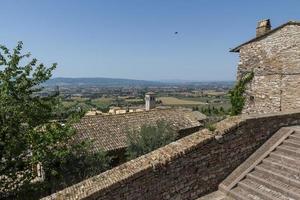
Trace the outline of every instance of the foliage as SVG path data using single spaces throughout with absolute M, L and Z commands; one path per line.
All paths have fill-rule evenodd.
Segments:
M 96 153 L 92 153 L 88 151 L 89 143 L 80 143 L 82 144 L 75 145 L 58 150 L 56 154 L 47 153 L 47 155 L 53 156 L 43 162 L 43 167 L 45 174 L 45 181 L 37 184 L 33 184 L 22 190 L 19 193 L 20 197 L 24 193 L 31 193 L 31 196 L 45 196 L 46 194 L 50 194 L 68 186 L 72 185 L 82 180 L 100 173 L 109 168 L 109 164 L 111 160 L 104 151 L 101 151 Z
M 197 106 L 191 108 L 193 109 L 191 110 L 195 111 L 199 111 L 199 107 Z
M 174 141 L 177 137 L 178 135 L 177 133 L 167 122 L 163 121 L 157 121 L 155 125 L 143 125 L 140 130 L 132 129 L 134 130 L 129 131 L 127 138 L 128 138 L 128 142 L 127 155 L 129 160 L 145 154 Z
M 207 107 L 202 107 L 201 109 L 201 113 L 202 113 L 208 116 L 223 116 L 228 114 L 228 111 L 223 108 L 222 106 L 218 108 L 213 106 L 208 105 Z
M 87 108 L 83 109 L 85 108 L 81 109 L 84 111 L 82 112 L 85 112 L 92 109 L 93 108 L 94 108 L 103 112 L 106 113 L 109 111 L 109 104 L 99 103 L 96 102 L 98 101 L 93 101 L 90 99 L 88 100 L 87 100 L 84 102 L 87 106 L 88 104 L 88 110 Z
M 206 127 L 209 131 L 213 131 L 212 132 L 216 130 L 216 129 L 215 125 L 211 123 L 207 123 L 206 125 L 205 123 L 205 129 Z
M 14 195 L 12 198 L 18 198 L 22 199 L 27 198 L 34 199 L 34 197 L 29 195 L 28 190 L 34 188 L 35 193 L 44 193 L 44 190 L 52 191 L 66 184 L 74 182 L 74 179 L 83 178 L 92 174 L 94 170 L 93 166 L 96 162 L 99 167 L 96 171 L 102 170 L 106 167 L 106 158 L 104 154 L 93 156 L 88 155 L 87 142 L 81 143 L 76 143 L 73 139 L 74 131 L 71 124 L 77 119 L 74 115 L 59 117 L 58 111 L 61 105 L 57 94 L 46 97 L 41 97 L 37 94 L 42 91 L 41 84 L 50 79 L 53 71 L 56 67 L 54 63 L 49 69 L 34 58 L 30 60 L 30 54 L 21 54 L 23 44 L 20 42 L 12 51 L 0 44 L 0 175 L 0 195 Z M 45 174 L 45 180 L 42 182 L 36 182 L 36 171 L 34 170 L 39 163 L 43 167 Z M 81 170 L 90 169 L 88 174 Z M 64 119 L 63 123 L 59 120 Z
M 118 97 L 112 101 L 111 105 L 113 106 L 120 107 L 125 104 L 125 100 Z
M 232 90 L 229 91 L 231 104 L 232 106 L 231 111 L 231 115 L 237 115 L 241 113 L 243 108 L 245 104 L 245 98 L 244 94 L 246 87 L 247 83 L 248 83 L 252 80 L 254 76 L 254 72 L 253 71 L 247 74 L 239 80 Z
M 109 106 L 97 106 L 97 108 L 96 106 L 97 110 L 99 110 L 104 113 L 107 113 L 109 110 L 110 109 Z

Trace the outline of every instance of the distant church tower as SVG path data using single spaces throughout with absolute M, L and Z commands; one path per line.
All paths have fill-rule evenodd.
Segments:
M 151 92 L 149 92 L 145 94 L 145 107 L 146 111 L 150 111 L 148 110 L 155 108 L 155 104 L 156 102 L 155 97 L 155 93 Z

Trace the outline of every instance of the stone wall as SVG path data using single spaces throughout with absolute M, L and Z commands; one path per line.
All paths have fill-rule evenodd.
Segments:
M 45 198 L 43 200 L 56 199 L 89 199 L 115 200 L 120 199 L 135 200 L 139 199 L 144 200 L 181 199 L 179 200 L 194 199 L 212 191 L 217 190 L 218 184 L 258 148 L 274 133 L 281 127 L 300 124 L 300 110 L 288 113 L 281 112 L 277 114 L 241 116 L 229 118 L 216 124 L 216 130 L 213 132 L 204 129 L 163 147 L 150 153 L 116 167 L 99 175 L 88 179 Z
M 254 78 L 251 84 L 249 84 L 246 93 L 247 98 L 243 113 L 266 113 L 290 110 L 300 108 L 300 25 L 291 24 L 285 26 L 282 28 L 267 36 L 242 46 L 240 50 L 240 61 L 238 67 L 238 80 L 244 74 L 253 70 L 254 72 Z

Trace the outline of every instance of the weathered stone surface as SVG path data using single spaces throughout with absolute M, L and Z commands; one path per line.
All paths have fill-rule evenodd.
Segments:
M 300 184 L 299 179 L 300 170 L 299 165 L 300 135 L 300 126 L 292 126 L 288 127 L 283 127 L 278 131 L 269 139 L 243 163 L 234 170 L 219 186 L 219 192 L 213 193 L 211 195 L 223 193 L 226 196 L 224 200 L 230 197 L 237 199 L 246 199 L 293 200 L 300 199 Z
M 276 114 L 253 115 L 241 116 L 226 119 L 216 125 L 216 131 L 212 132 L 205 129 L 183 138 L 150 153 L 128 162 L 110 170 L 72 186 L 45 198 L 43 200 L 58 199 L 95 199 L 110 200 L 123 199 L 134 200 L 138 199 L 145 200 L 180 199 L 184 200 L 195 199 L 203 195 L 216 190 L 220 182 L 224 180 L 233 170 L 243 162 L 281 127 L 300 124 L 300 109 L 293 112 L 283 112 Z M 216 138 L 222 138 L 222 142 L 218 142 Z
M 300 108 L 300 24 L 292 23 L 286 25 L 274 32 L 266 36 L 253 41 L 239 48 L 240 56 L 240 61 L 238 67 L 238 79 L 242 77 L 242 75 L 253 70 L 254 72 L 254 78 L 248 86 L 246 93 L 247 98 L 243 113 L 266 113 L 290 110 Z

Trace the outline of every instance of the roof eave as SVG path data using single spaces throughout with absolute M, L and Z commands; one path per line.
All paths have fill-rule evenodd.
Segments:
M 243 46 L 253 42 L 261 39 L 264 38 L 280 29 L 287 25 L 300 25 L 300 22 L 298 21 L 288 21 L 288 22 L 281 25 L 273 29 L 258 37 L 256 37 L 232 49 L 231 48 L 229 52 L 233 52 L 238 53 Z
M 230 49 L 229 53 L 230 52 L 238 53 L 240 51 L 240 46 L 237 47 L 233 49 Z

